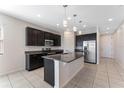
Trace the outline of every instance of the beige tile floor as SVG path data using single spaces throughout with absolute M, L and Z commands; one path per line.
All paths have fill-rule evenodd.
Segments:
M 42 68 L 32 71 L 30 71 L 30 72 L 25 70 L 23 71 L 18 72 L 10 74 L 5 76 L 1 76 L 0 79 L 0 88 L 53 88 L 43 80 L 44 75 L 43 77 L 43 75 L 44 69 Z
M 124 87 L 124 70 L 118 63 L 114 62 L 115 61 L 111 59 L 107 59 L 103 58 L 105 59 L 101 59 L 100 64 L 96 65 L 97 64 L 91 64 L 85 63 L 85 65 L 83 69 L 64 87 L 66 88 L 120 88 Z M 41 68 L 33 71 L 31 71 L 30 72 L 23 70 L 25 71 L 22 71 L 6 75 L 7 76 L 1 76 L 0 79 L 0 88 L 53 88 L 43 80 L 44 75 L 43 73 L 44 69 L 42 68 Z
M 67 88 L 124 88 L 124 69 L 117 63 L 113 61 L 115 60 L 104 58 L 100 60 L 100 64 L 97 64 L 99 65 L 85 63 L 85 65 L 83 69 L 64 87 Z

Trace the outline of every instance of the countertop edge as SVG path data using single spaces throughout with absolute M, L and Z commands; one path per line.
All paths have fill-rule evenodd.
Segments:
M 84 56 L 83 53 L 82 55 L 78 57 L 68 61 L 65 61 L 60 59 L 60 60 L 55 58 L 51 58 L 48 56 L 43 56 L 43 58 L 54 60 L 55 60 L 66 63 L 71 63 L 71 62 Z

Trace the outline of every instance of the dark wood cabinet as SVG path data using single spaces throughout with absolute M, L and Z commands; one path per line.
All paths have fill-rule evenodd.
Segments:
M 35 31 L 32 31 L 34 30 L 30 28 L 26 28 L 26 45 L 31 46 L 36 46 L 37 42 L 36 41 L 37 35 Z
M 42 56 L 46 56 L 43 54 L 28 54 L 30 55 L 26 55 L 26 70 L 30 71 L 44 66 L 44 62 Z
M 44 36 L 44 32 L 42 31 L 37 31 L 37 46 L 44 46 L 45 45 L 44 41 L 45 43 Z
M 50 40 L 51 40 L 51 33 L 47 32 L 45 32 L 45 39 Z
M 54 37 L 54 46 L 61 46 L 61 36 L 59 35 L 54 35 L 53 39 Z
M 54 61 L 50 59 L 44 59 L 44 81 L 45 81 L 54 87 L 55 81 L 54 77 L 55 79 L 54 75 L 55 76 L 54 72 L 55 74 L 54 69 Z
M 53 40 L 54 43 L 53 46 L 61 46 L 61 36 L 56 34 L 45 32 L 45 39 L 52 40 Z
M 43 56 L 45 56 L 55 54 L 62 54 L 63 52 L 63 50 L 51 50 L 49 51 L 27 51 L 25 52 L 26 56 L 26 70 L 30 71 L 44 66 L 44 61 L 42 57 Z
M 76 46 L 82 46 L 83 45 L 83 41 L 81 40 L 83 40 L 82 37 L 83 36 L 76 36 Z
M 44 32 L 40 30 L 35 29 L 30 27 L 27 27 L 26 30 L 26 45 L 29 46 L 44 46 Z
M 45 46 L 45 39 L 49 40 L 53 40 L 54 44 L 53 46 L 61 46 L 61 35 L 54 34 L 49 32 L 45 32 L 40 30 L 29 27 L 27 27 L 26 30 L 26 45 L 29 46 Z
M 76 47 L 81 46 L 83 46 L 83 41 L 94 40 L 96 40 L 96 33 L 94 33 L 90 34 L 80 35 L 76 36 L 76 41 L 75 39 L 76 43 Z

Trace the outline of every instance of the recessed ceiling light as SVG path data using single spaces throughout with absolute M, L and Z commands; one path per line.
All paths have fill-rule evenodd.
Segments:
M 66 18 L 69 20 L 71 20 L 71 17 Z
M 40 13 L 39 15 L 38 13 L 37 17 L 41 17 Z
M 108 27 L 105 29 L 110 30 L 110 28 Z
M 110 22 L 114 20 L 111 18 L 108 19 L 109 23 Z
M 86 25 L 86 24 L 84 24 L 83 26 L 85 29 Z
M 59 25 L 60 24 L 56 24 L 58 28 Z

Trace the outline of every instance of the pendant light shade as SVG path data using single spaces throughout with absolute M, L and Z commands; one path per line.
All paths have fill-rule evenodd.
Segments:
M 73 26 L 73 31 L 76 32 L 77 31 L 77 27 L 75 26 Z
M 68 7 L 68 5 L 63 5 L 63 6 L 65 10 L 64 9 L 65 14 L 65 17 L 63 21 L 63 26 L 66 27 L 68 26 L 68 23 L 66 13 L 66 7 Z
M 80 34 L 82 34 L 82 31 L 80 30 L 77 32 Z M 81 26 L 82 21 L 81 20 L 79 22 L 81 28 Z
M 77 31 L 77 27 L 75 26 L 73 26 L 73 31 L 76 32 Z M 75 21 L 75 17 L 78 15 L 75 14 L 73 15 L 74 19 L 74 25 L 76 25 Z
M 66 27 L 68 26 L 68 21 L 67 20 L 63 20 L 63 26 Z

